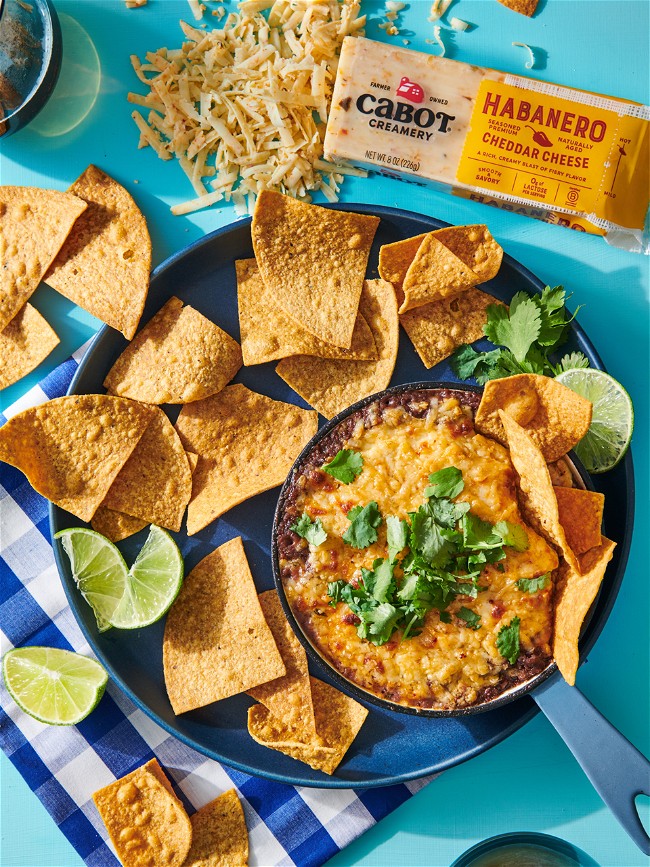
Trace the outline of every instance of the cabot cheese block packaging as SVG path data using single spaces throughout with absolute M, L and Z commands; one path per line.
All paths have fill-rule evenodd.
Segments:
M 616 98 L 600 96 L 364 39 L 347 37 L 343 43 L 325 141 L 325 158 L 334 161 L 345 161 L 394 177 L 432 185 L 473 200 L 582 231 L 605 236 L 610 243 L 637 252 L 649 252 L 650 246 L 645 224 L 649 200 L 649 107 Z

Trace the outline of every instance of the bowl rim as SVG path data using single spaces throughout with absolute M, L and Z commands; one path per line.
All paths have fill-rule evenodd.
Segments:
M 427 380 L 396 385 L 372 394 L 345 408 L 320 428 L 302 450 L 294 462 L 280 490 L 272 524 L 271 559 L 274 583 L 284 612 L 294 633 L 304 648 L 309 658 L 343 690 L 353 695 L 357 700 L 375 705 L 385 710 L 421 717 L 440 718 L 466 717 L 495 710 L 531 692 L 558 671 L 557 665 L 552 657 L 546 667 L 527 680 L 508 689 L 491 700 L 459 708 L 441 710 L 404 705 L 382 698 L 348 679 L 335 668 L 311 641 L 302 628 L 287 599 L 279 567 L 278 536 L 278 527 L 293 478 L 312 449 L 344 420 L 355 412 L 384 397 L 409 391 L 430 390 L 446 390 L 482 394 L 483 387 L 468 383 L 458 383 L 449 381 Z M 569 466 L 576 474 L 587 490 L 595 490 L 588 472 L 572 452 L 568 454 Z M 589 623 L 594 605 L 585 619 L 582 630 L 582 634 Z
M 459 855 L 450 867 L 471 867 L 478 857 L 490 854 L 505 846 L 522 845 L 529 845 L 542 847 L 555 854 L 559 854 L 572 859 L 576 867 L 588 867 L 592 865 L 596 867 L 596 863 L 588 854 L 571 843 L 559 837 L 542 832 L 528 831 L 514 831 L 492 836 L 472 846 Z
M 44 107 L 53 92 L 58 80 L 62 63 L 63 43 L 61 27 L 57 12 L 51 0 L 30 0 L 30 4 L 37 9 L 43 24 L 43 52 L 41 72 L 32 89 L 23 102 L 13 113 L 3 120 L 8 128 L 1 138 L 7 138 L 29 124 Z M 7 5 L 6 0 L 0 0 L 0 24 Z

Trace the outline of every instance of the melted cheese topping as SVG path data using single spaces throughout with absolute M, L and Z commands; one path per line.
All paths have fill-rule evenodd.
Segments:
M 542 537 L 525 525 L 518 506 L 514 472 L 506 448 L 474 432 L 458 402 L 452 398 L 439 407 L 435 403 L 422 420 L 399 408 L 384 411 L 383 422 L 367 429 L 361 421 L 344 447 L 360 451 L 364 460 L 362 473 L 348 486 L 330 479 L 309 481 L 305 476 L 296 503 L 299 513 L 305 511 L 313 521 L 319 516 L 329 537 L 320 547 L 311 546 L 306 564 L 302 562 L 285 581 L 286 594 L 297 617 L 320 651 L 347 677 L 369 691 L 402 704 L 447 709 L 469 705 L 480 699 L 483 688 L 496 686 L 510 667 L 496 648 L 497 632 L 517 615 L 520 619 L 520 641 L 522 658 L 536 650 L 549 658 L 552 627 L 552 585 L 532 595 L 517 589 L 515 581 L 548 573 L 558 566 L 558 557 Z M 480 584 L 487 587 L 475 600 L 459 595 L 448 609 L 453 615 L 463 604 L 482 616 L 481 628 L 475 631 L 456 617 L 444 625 L 435 609 L 428 614 L 421 634 L 403 641 L 399 632 L 384 646 L 376 646 L 358 637 L 344 602 L 332 608 L 327 595 L 327 582 L 359 578 L 361 567 L 372 568 L 373 559 L 387 556 L 385 518 L 391 514 L 403 519 L 422 504 L 429 474 L 453 465 L 462 471 L 465 488 L 456 500 L 468 502 L 476 515 L 493 524 L 502 519 L 525 527 L 530 546 L 523 553 L 507 547 L 502 571 L 489 564 L 481 575 Z M 376 543 L 360 551 L 344 543 L 341 537 L 350 525 L 346 514 L 356 505 L 364 505 L 375 499 L 384 518 Z

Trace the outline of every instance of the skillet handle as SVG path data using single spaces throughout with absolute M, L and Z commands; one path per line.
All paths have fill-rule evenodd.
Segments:
M 615 728 L 600 713 L 577 688 L 569 686 L 558 674 L 536 688 L 532 693 L 533 698 L 572 752 L 596 790 L 615 817 L 642 852 L 650 856 L 650 839 L 640 820 L 635 803 L 636 796 L 640 794 L 650 795 L 650 762 Z

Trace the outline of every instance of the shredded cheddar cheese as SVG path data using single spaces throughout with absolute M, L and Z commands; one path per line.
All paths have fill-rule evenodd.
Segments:
M 136 75 L 150 89 L 146 95 L 129 94 L 128 101 L 150 111 L 147 117 L 136 111 L 132 114 L 140 132 L 140 147 L 151 146 L 162 160 L 176 157 L 193 187 L 197 197 L 172 209 L 174 213 L 188 213 L 219 201 L 234 202 L 237 213 L 251 212 L 258 192 L 269 188 L 310 202 L 312 192 L 320 190 L 329 201 L 336 201 L 343 175 L 359 173 L 322 161 L 324 136 L 341 43 L 346 36 L 362 34 L 366 16 L 359 16 L 360 0 L 245 0 L 213 30 L 199 30 L 183 21 L 179 22 L 186 40 L 181 49 L 148 52 L 143 63 L 134 55 L 131 60 Z M 197 0 L 189 0 L 193 8 L 201 6 Z
M 533 69 L 535 66 L 535 60 L 536 60 L 534 52 L 531 46 L 525 43 L 521 42 L 513 41 L 512 44 L 515 47 L 520 47 L 528 51 L 529 57 L 525 64 L 525 69 Z

